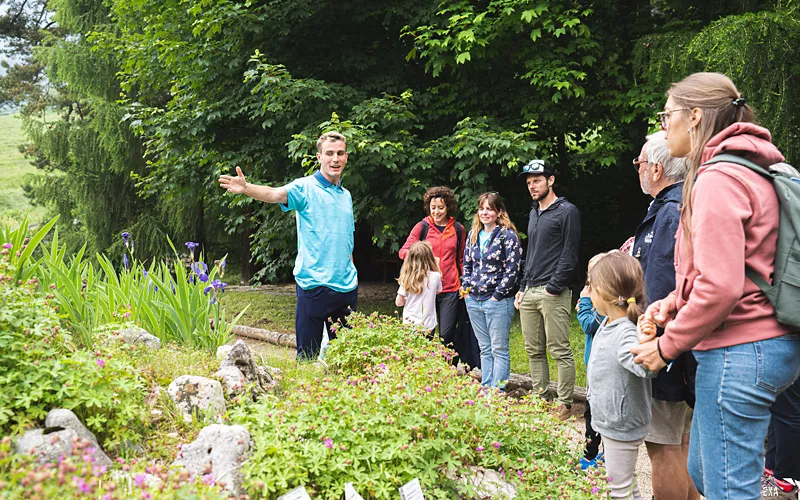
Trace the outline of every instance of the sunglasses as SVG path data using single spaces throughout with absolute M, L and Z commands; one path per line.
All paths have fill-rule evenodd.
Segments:
M 545 162 L 542 160 L 533 160 L 525 165 L 522 169 L 524 173 L 543 173 L 545 169 Z

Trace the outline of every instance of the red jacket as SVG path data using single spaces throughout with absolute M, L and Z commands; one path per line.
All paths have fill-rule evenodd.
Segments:
M 779 202 L 771 182 L 746 167 L 728 163 L 717 163 L 700 168 L 692 193 L 691 242 L 682 238 L 682 225 L 678 230 L 675 251 L 677 317 L 667 324 L 665 333 L 659 342 L 664 356 L 674 360 L 683 351 L 694 349 L 703 351 L 773 338 L 789 333 L 789 329 L 777 323 L 774 308 L 756 284 L 745 277 L 745 264 L 771 282 L 775 259 L 779 220 Z M 709 140 L 702 157 L 702 162 L 722 153 L 738 154 L 760 165 L 767 166 L 785 160 L 772 142 L 770 131 L 751 123 L 734 123 Z
M 442 293 L 459 291 L 460 285 L 460 277 L 462 273 L 463 255 L 457 255 L 457 247 L 464 248 L 467 234 L 463 234 L 461 244 L 457 245 L 457 235 L 454 225 L 456 220 L 450 216 L 443 232 L 438 229 L 431 216 L 425 217 L 429 227 L 426 239 L 432 245 L 434 255 L 440 259 L 440 268 L 442 272 Z M 409 236 L 399 252 L 399 258 L 404 260 L 412 244 L 419 241 L 422 223 L 418 222 L 413 228 Z

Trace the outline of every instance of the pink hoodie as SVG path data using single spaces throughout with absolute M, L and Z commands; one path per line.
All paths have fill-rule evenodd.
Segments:
M 675 360 L 680 353 L 691 349 L 708 350 L 778 337 L 791 331 L 776 321 L 773 306 L 755 284 L 745 277 L 745 263 L 771 283 L 776 251 L 779 220 L 779 204 L 771 182 L 745 167 L 729 163 L 719 163 L 707 166 L 701 166 L 692 193 L 691 242 L 682 239 L 682 226 L 678 230 L 675 252 L 677 317 L 668 324 L 659 344 L 665 357 Z M 703 163 L 718 154 L 729 153 L 738 155 L 765 166 L 784 161 L 784 157 L 771 142 L 770 131 L 751 123 L 735 123 L 714 136 L 706 145 L 702 158 Z

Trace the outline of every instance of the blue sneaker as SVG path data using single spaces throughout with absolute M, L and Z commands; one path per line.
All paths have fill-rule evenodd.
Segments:
M 597 457 L 593 459 L 589 460 L 588 461 L 585 457 L 581 457 L 580 460 L 580 465 L 582 470 L 584 471 L 590 468 L 597 468 Z
M 581 469 L 585 471 L 589 468 L 597 468 L 599 462 L 604 462 L 604 452 L 600 452 L 594 459 L 589 460 L 584 457 L 580 457 L 580 463 Z

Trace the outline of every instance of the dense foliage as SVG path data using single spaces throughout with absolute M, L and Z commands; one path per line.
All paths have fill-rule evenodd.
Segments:
M 516 223 L 523 228 L 530 199 L 513 174 L 520 163 L 538 155 L 558 165 L 557 192 L 576 202 L 584 215 L 583 257 L 617 245 L 632 233 L 647 204 L 627 166 L 663 101 L 668 84 L 697 69 L 719 70 L 732 76 L 792 160 L 797 143 L 796 76 L 798 13 L 793 3 L 751 1 L 690 3 L 679 0 L 593 2 L 513 0 L 462 1 L 312 2 L 301 0 L 230 1 L 53 1 L 55 30 L 43 39 L 30 36 L 36 63 L 45 69 L 60 119 L 43 119 L 41 99 L 27 101 L 33 157 L 49 174 L 29 186 L 32 194 L 74 223 L 62 235 L 74 251 L 88 240 L 88 253 L 120 254 L 114 234 L 127 229 L 142 241 L 141 258 L 170 254 L 162 234 L 198 241 L 216 253 L 229 253 L 244 264 L 243 278 L 249 278 L 248 261 L 260 267 L 259 279 L 287 278 L 295 248 L 293 221 L 275 207 L 224 194 L 213 183 L 219 172 L 242 165 L 251 181 L 280 185 L 313 169 L 313 139 L 323 130 L 338 128 L 348 136 L 351 155 L 345 182 L 354 195 L 357 220 L 356 262 L 363 277 L 381 275 L 377 262 L 394 252 L 422 212 L 419 205 L 423 188 L 435 184 L 453 185 L 466 215 L 472 214 L 475 193 L 495 189 L 504 194 Z
M 517 402 L 485 388 L 467 376 L 460 375 L 448 361 L 450 353 L 441 344 L 428 341 L 423 332 L 384 315 L 353 315 L 351 329 L 342 330 L 325 357 L 331 368 L 327 374 L 297 382 L 282 398 L 267 398 L 256 404 L 239 407 L 233 412 L 232 419 L 247 426 L 256 441 L 256 454 L 245 467 L 251 492 L 259 497 L 274 497 L 304 483 L 314 498 L 342 498 L 345 483 L 352 482 L 362 496 L 373 498 L 396 498 L 397 488 L 416 477 L 420 479 L 426 498 L 449 498 L 476 491 L 459 478 L 470 477 L 473 466 L 495 469 L 519 491 L 519 498 L 590 498 L 603 490 L 604 479 L 600 475 L 584 474 L 576 467 L 579 442 L 568 442 L 564 429 L 548 411 L 548 404 L 537 398 Z
M 137 442 L 141 440 L 143 414 L 144 379 L 134 373 L 130 360 L 120 358 L 102 346 L 89 350 L 76 348 L 69 333 L 61 328 L 56 308 L 51 303 L 53 295 L 42 297 L 37 294 L 38 280 L 35 276 L 20 286 L 11 279 L 15 270 L 0 255 L 0 384 L 4 388 L 0 393 L 0 434 L 21 432 L 38 421 L 42 421 L 51 408 L 60 407 L 72 410 L 98 438 L 105 446 L 118 447 L 124 442 Z

